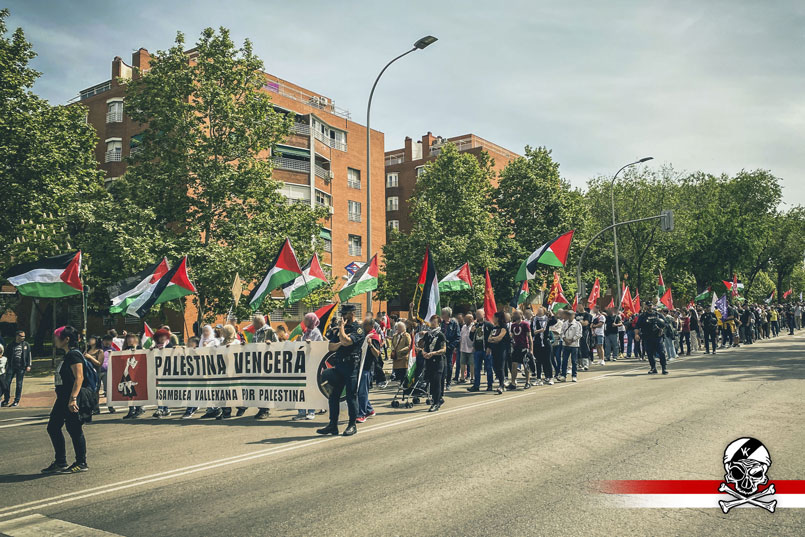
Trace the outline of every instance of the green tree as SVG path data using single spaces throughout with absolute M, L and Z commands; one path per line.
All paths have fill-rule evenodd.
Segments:
M 774 267 L 776 274 L 776 289 L 782 294 L 787 288 L 785 282 L 790 281 L 795 269 L 802 266 L 805 255 L 805 208 L 797 205 L 777 218 L 770 230 L 770 239 L 767 244 L 769 264 Z
M 579 230 L 583 225 L 586 213 L 580 204 L 581 198 L 560 176 L 558 163 L 553 160 L 550 150 L 544 147 L 532 148 L 526 145 L 525 156 L 512 161 L 501 171 L 498 184 L 494 191 L 494 210 L 501 225 L 501 236 L 496 253 L 500 266 L 491 276 L 500 300 L 508 302 L 518 288 L 513 280 L 521 263 L 537 248 L 546 242 L 571 229 Z M 545 278 L 552 281 L 553 267 L 546 266 L 537 280 Z M 570 292 L 568 287 L 563 284 L 566 291 Z M 568 269 L 567 274 L 575 274 Z M 573 243 L 578 248 L 578 241 Z
M 8 10 L 0 10 L 0 167 L 2 174 L 0 181 L 0 197 L 3 201 L 3 209 L 0 213 L 0 272 L 11 265 L 81 248 L 84 252 L 85 266 L 104 255 L 100 230 L 108 217 L 109 197 L 104 187 L 103 175 L 98 169 L 94 154 L 97 139 L 95 131 L 86 121 L 86 108 L 80 105 L 66 106 L 53 106 L 33 93 L 31 87 L 40 74 L 28 66 L 35 54 L 22 29 L 16 29 L 11 36 L 7 35 L 6 19 L 9 14 Z M 83 275 L 84 283 L 91 288 L 98 288 L 98 274 L 87 270 Z M 4 308 L 14 308 L 16 300 L 3 303 Z
M 498 225 L 490 213 L 492 202 L 492 179 L 494 174 L 488 154 L 484 152 L 477 157 L 459 152 L 453 144 L 446 144 L 437 159 L 426 167 L 424 173 L 418 178 L 411 201 L 411 218 L 413 225 L 410 234 L 393 232 L 384 248 L 385 296 L 396 292 L 406 299 L 412 298 L 424 254 L 428 246 L 436 264 L 439 278 L 466 262 L 470 262 L 477 294 L 483 294 L 482 275 L 485 268 L 496 269 L 500 263 L 495 254 L 498 237 Z M 451 299 L 472 301 L 472 297 L 466 292 Z
M 186 254 L 198 293 L 194 298 L 199 311 L 199 322 L 226 311 L 231 303 L 230 287 L 236 270 L 247 283 L 261 277 L 285 238 L 289 236 L 301 261 L 309 257 L 317 244 L 312 241 L 326 212 L 300 204 L 288 204 L 271 175 L 272 168 L 269 153 L 287 135 L 291 119 L 275 111 L 268 94 L 260 89 L 265 82 L 262 61 L 255 55 L 248 39 L 239 48 L 233 43 L 228 30 L 205 28 L 196 44 L 192 61 L 186 54 L 184 36 L 179 32 L 173 47 L 155 54 L 148 72 L 137 73 L 126 90 L 126 112 L 143 126 L 141 150 L 132 158 L 126 174 L 114 187 L 114 197 L 129 206 L 127 216 L 144 223 L 150 229 L 148 245 L 136 252 L 137 264 L 142 266 L 165 254 L 174 261 Z M 144 224 L 129 224 L 132 229 Z M 139 240 L 130 236 L 125 240 Z

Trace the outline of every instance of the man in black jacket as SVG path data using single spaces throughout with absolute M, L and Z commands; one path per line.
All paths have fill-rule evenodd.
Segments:
M 9 399 L 11 391 L 11 384 L 12 380 L 16 379 L 16 385 L 15 398 L 11 406 L 15 407 L 19 405 L 22 393 L 24 374 L 31 371 L 31 353 L 30 346 L 25 339 L 25 332 L 22 330 L 17 330 L 15 337 L 15 341 L 9 347 L 6 352 L 8 359 L 8 370 L 6 376 L 6 389 L 5 398 L 0 405 L 4 406 L 8 406 Z

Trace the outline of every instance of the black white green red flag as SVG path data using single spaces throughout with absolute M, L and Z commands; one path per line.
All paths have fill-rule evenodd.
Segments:
M 293 280 L 282 285 L 282 289 L 286 299 L 286 305 L 291 305 L 306 297 L 316 289 L 327 284 L 327 278 L 322 269 L 319 260 L 318 255 L 314 253 L 311 259 L 302 269 L 302 273 Z
M 187 271 L 187 260 L 186 255 L 174 268 L 165 273 L 162 277 L 152 284 L 133 301 L 129 305 L 125 313 L 142 318 L 153 306 L 192 294 L 196 292 L 196 288 L 189 278 Z
M 440 292 L 444 292 L 459 291 L 469 289 L 472 287 L 471 275 L 468 263 L 465 263 L 460 267 L 447 275 L 440 281 L 438 286 Z
M 325 335 L 334 316 L 337 304 L 334 303 L 323 306 L 316 311 L 315 314 L 319 320 L 318 330 Z M 294 341 L 298 340 L 303 334 L 304 323 L 302 322 L 297 325 L 291 332 L 289 335 L 289 340 Z
M 161 278 L 170 269 L 166 258 L 163 259 L 147 267 L 135 275 L 120 281 L 109 287 L 109 293 L 111 300 L 110 313 L 115 314 L 125 312 L 130 304 L 143 292 L 151 285 Z
M 434 315 L 438 315 L 441 309 L 440 300 L 439 282 L 434 262 L 427 247 L 418 281 L 420 293 L 416 311 L 418 320 L 426 322 Z
M 81 280 L 81 266 L 82 252 L 78 252 L 63 254 L 13 266 L 6 270 L 3 275 L 17 290 L 22 295 L 43 298 L 59 298 L 82 293 L 83 287 Z
M 510 304 L 513 308 L 517 308 L 521 304 L 526 302 L 528 298 L 529 294 L 529 287 L 527 281 L 523 281 L 519 287 L 512 300 Z
M 563 267 L 566 263 L 574 231 L 573 229 L 546 243 L 532 253 L 520 266 L 515 281 L 517 282 L 534 279 L 537 271 L 537 265 L 540 264 L 557 267 Z
M 293 280 L 303 274 L 289 239 L 286 238 L 274 261 L 259 284 L 253 288 L 249 295 L 248 300 L 249 306 L 253 311 L 258 309 L 265 299 L 272 291 Z
M 339 301 L 344 302 L 355 296 L 375 290 L 378 284 L 378 268 L 377 253 L 372 258 L 369 263 L 364 264 L 361 268 L 352 275 L 345 285 L 339 292 Z

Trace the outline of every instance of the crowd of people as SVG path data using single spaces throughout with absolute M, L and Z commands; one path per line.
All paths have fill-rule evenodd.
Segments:
M 626 312 L 594 305 L 578 310 L 525 306 L 505 312 L 497 310 L 488 321 L 483 309 L 462 313 L 445 308 L 425 322 L 415 321 L 411 311 L 408 318 L 371 313 L 356 321 L 354 304 L 341 304 L 340 316 L 323 335 L 319 319 L 313 312 L 303 316 L 301 341 L 328 341 L 332 365 L 324 374 L 330 397 L 329 409 L 299 409 L 293 420 L 314 420 L 317 414 L 329 414 L 329 424 L 316 432 L 320 434 L 339 434 L 338 422 L 342 396 L 345 392 L 349 420 L 343 434 L 347 436 L 357 433 L 357 425 L 376 415 L 370 396 L 371 388 L 411 389 L 416 382 L 427 386 L 431 412 L 437 412 L 444 403 L 444 393 L 466 383 L 468 392 L 480 392 L 485 375 L 485 391 L 497 393 L 577 381 L 580 372 L 620 360 L 648 361 L 648 374 L 669 374 L 668 364 L 681 356 L 699 352 L 710 353 L 777 337 L 785 329 L 791 334 L 805 326 L 802 304 L 730 304 L 724 310 L 696 305 L 670 310 L 658 303 L 644 304 L 641 312 Z M 43 473 L 72 473 L 86 471 L 86 443 L 82 427 L 98 413 L 111 351 L 142 349 L 139 334 L 110 331 L 103 336 L 89 336 L 84 343 L 78 330 L 68 326 L 55 330 L 54 345 L 66 353 L 55 374 L 56 397 L 47 428 L 56 457 Z M 31 369 L 31 349 L 20 330 L 6 349 L 0 339 L 0 396 L 3 406 L 20 404 L 24 374 Z M 190 347 L 236 346 L 248 341 L 233 323 L 215 326 L 206 325 L 185 344 Z M 282 325 L 273 328 L 262 313 L 253 317 L 253 343 L 288 341 L 289 331 Z M 159 349 L 181 345 L 178 337 L 164 324 L 152 336 L 153 347 Z M 200 418 L 224 420 L 233 416 L 232 408 L 209 407 Z M 71 437 L 77 461 L 67 465 L 62 427 Z M 143 407 L 132 406 L 122 419 L 136 419 L 144 413 Z M 159 406 L 152 417 L 160 420 L 171 415 L 169 407 Z M 255 419 L 266 419 L 270 414 L 269 408 L 258 408 Z M 198 408 L 186 408 L 181 418 L 192 419 Z M 16 381 L 15 400 L 10 404 L 11 383 Z M 247 408 L 237 407 L 234 416 L 243 416 Z

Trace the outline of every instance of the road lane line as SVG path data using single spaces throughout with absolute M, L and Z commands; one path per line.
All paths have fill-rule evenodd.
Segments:
M 11 506 L 0 508 L 0 518 L 3 518 L 57 505 L 166 480 L 268 456 L 287 452 L 336 440 L 349 440 L 340 436 L 327 436 L 292 442 L 289 446 L 269 448 L 158 473 L 153 474 L 52 497 Z M 426 413 L 360 429 L 360 436 L 374 432 L 423 420 L 447 415 L 537 394 L 548 393 L 550 389 L 538 389 L 516 394 L 506 394 L 483 401 L 468 404 L 434 413 Z M 553 390 L 577 386 L 589 381 L 598 380 L 617 375 L 643 370 L 647 367 L 648 363 L 642 363 L 639 367 L 608 372 L 588 378 L 583 378 L 577 383 L 562 383 L 553 386 Z M 709 356 L 704 354 L 674 359 L 673 363 L 677 363 Z

